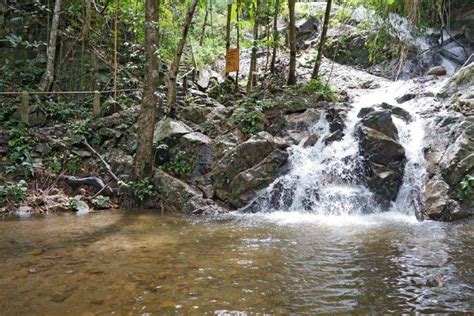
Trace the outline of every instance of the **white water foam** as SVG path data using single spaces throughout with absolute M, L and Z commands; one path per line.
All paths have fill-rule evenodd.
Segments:
M 426 168 L 423 151 L 424 123 L 417 113 L 423 109 L 416 99 L 400 105 L 394 99 L 416 88 L 414 81 L 384 82 L 382 87 L 371 91 L 361 90 L 355 98 L 345 120 L 345 137 L 326 146 L 323 140 L 330 132 L 328 123 L 323 112 L 320 121 L 310 130 L 319 136 L 318 142 L 312 147 L 303 148 L 304 141 L 290 148 L 290 171 L 285 175 L 277 179 L 252 202 L 258 205 L 260 212 L 255 214 L 247 215 L 254 219 L 264 219 L 278 224 L 317 223 L 333 226 L 342 225 L 377 225 L 381 223 L 396 222 L 416 223 L 418 219 L 414 216 L 420 205 L 420 195 L 424 188 Z M 392 115 L 393 120 L 398 130 L 400 142 L 405 149 L 407 159 L 403 182 L 396 200 L 388 212 L 381 212 L 370 190 L 358 180 L 356 170 L 361 160 L 355 126 L 362 120 L 357 116 L 361 108 L 380 104 L 383 102 L 399 106 L 411 114 L 412 120 L 407 122 Z

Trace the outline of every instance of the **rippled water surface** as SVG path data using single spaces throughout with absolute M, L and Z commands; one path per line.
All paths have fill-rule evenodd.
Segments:
M 197 219 L 157 215 L 153 213 L 114 211 L 77 216 L 72 214 L 17 220 L 0 220 L 0 314 L 68 314 L 76 315 L 111 314 L 215 314 L 244 312 L 248 314 L 326 313 L 411 312 L 474 312 L 473 237 L 473 221 L 454 224 L 429 222 L 417 223 L 413 217 L 394 213 L 355 217 L 319 216 L 279 212 L 261 215 L 232 215 L 216 219 Z

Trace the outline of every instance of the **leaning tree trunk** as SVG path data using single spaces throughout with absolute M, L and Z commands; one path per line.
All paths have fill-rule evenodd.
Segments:
M 156 118 L 156 110 L 158 98 L 155 92 L 159 89 L 159 76 L 160 62 L 158 54 L 159 36 L 159 18 L 160 0 L 146 0 L 145 44 L 146 64 L 144 87 L 144 91 L 140 114 L 138 120 L 139 129 L 138 138 L 138 147 L 134 162 L 134 176 L 135 180 L 139 180 L 152 173 L 154 163 L 153 154 L 153 137 Z
M 253 41 L 251 53 L 251 57 L 250 66 L 247 85 L 247 93 L 250 93 L 251 89 L 254 85 L 255 81 L 255 74 L 257 66 L 257 50 L 258 32 L 259 26 L 258 22 L 259 18 L 258 14 L 259 6 L 259 1 L 257 0 L 257 1 L 256 5 L 254 2 L 253 6 L 255 19 L 254 23 L 253 36 Z
M 292 85 L 296 84 L 296 37 L 295 14 L 295 0 L 288 0 L 289 14 L 289 38 L 290 52 L 289 73 L 287 85 Z
M 187 37 L 192 21 L 196 7 L 198 3 L 198 0 L 193 0 L 188 10 L 186 18 L 184 24 L 180 41 L 179 42 L 175 57 L 169 72 L 168 87 L 168 111 L 170 111 L 176 102 L 176 86 L 177 76 L 181 59 L 186 42 Z
M 277 20 L 278 22 L 278 17 L 280 2 L 280 0 L 276 0 L 275 5 L 275 9 L 273 23 L 273 49 L 270 70 L 271 68 L 271 73 L 275 73 L 276 59 L 277 49 L 277 45 L 279 41 L 278 25 Z
M 56 55 L 56 46 L 58 35 L 59 20 L 61 7 L 61 0 L 56 0 L 55 3 L 53 17 L 51 25 L 50 35 L 47 50 L 47 61 L 45 73 L 43 75 L 39 85 L 41 91 L 49 91 L 53 82 L 54 78 L 54 74 Z
M 317 79 L 319 75 L 319 69 L 321 64 L 323 48 L 324 46 L 327 32 L 329 23 L 331 7 L 332 0 L 327 0 L 327 2 L 324 21 L 319 45 L 318 52 L 315 64 L 312 75 L 311 79 Z

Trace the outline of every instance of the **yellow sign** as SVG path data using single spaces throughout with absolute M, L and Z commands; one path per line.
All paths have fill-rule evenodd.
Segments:
M 239 49 L 237 48 L 230 48 L 232 49 L 227 49 L 226 56 L 226 73 L 235 72 L 235 71 L 239 71 L 240 67 L 239 58 Z

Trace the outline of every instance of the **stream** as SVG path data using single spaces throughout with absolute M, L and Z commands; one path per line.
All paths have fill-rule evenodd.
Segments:
M 429 221 L 418 222 L 414 216 L 391 212 L 367 215 L 338 216 L 280 212 L 252 214 L 231 214 L 216 218 L 194 218 L 163 216 L 152 212 L 134 211 L 107 211 L 79 216 L 73 214 L 52 215 L 27 219 L 6 220 L 0 221 L 0 307 L 3 314 L 34 314 L 63 315 L 66 311 L 73 315 L 114 314 L 153 315 L 176 314 L 196 315 L 209 314 L 224 315 L 310 313 L 367 313 L 381 311 L 400 313 L 417 311 L 425 313 L 474 312 L 474 301 L 472 259 L 474 234 L 472 220 L 449 224 Z

